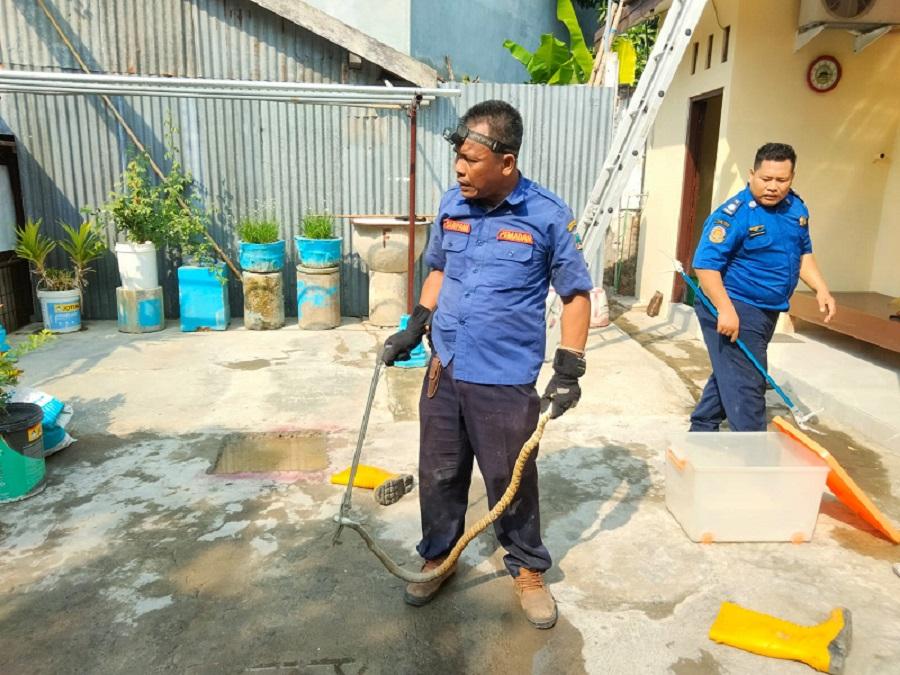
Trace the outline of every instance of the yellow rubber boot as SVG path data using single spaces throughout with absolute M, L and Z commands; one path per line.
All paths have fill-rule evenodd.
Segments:
M 834 609 L 826 622 L 808 627 L 799 625 L 744 608 L 734 603 L 724 602 L 708 636 L 712 640 L 761 655 L 803 662 L 819 671 L 834 674 L 841 674 L 850 645 L 851 635 L 851 616 L 849 610 L 842 608 Z
M 366 465 L 359 465 L 354 480 L 354 487 L 359 487 L 373 489 L 390 479 L 394 478 L 398 475 L 380 468 Z M 345 485 L 349 482 L 350 468 L 348 468 L 331 476 L 330 482 L 334 484 Z

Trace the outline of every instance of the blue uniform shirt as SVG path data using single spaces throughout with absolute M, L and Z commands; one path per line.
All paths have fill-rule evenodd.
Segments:
M 593 285 L 581 252 L 576 249 L 574 235 L 568 228 L 574 221 L 571 211 L 559 197 L 520 175 L 517 186 L 499 206 L 487 210 L 477 203 L 463 198 L 457 185 L 443 195 L 424 259 L 430 267 L 445 272 L 437 308 L 432 320 L 431 335 L 435 349 L 444 367 L 453 359 L 455 379 L 481 384 L 514 385 L 530 384 L 536 381 L 545 353 L 545 306 L 550 282 L 562 298 L 580 291 L 590 291 Z
M 725 289 L 730 297 L 765 310 L 785 311 L 798 282 L 801 256 L 812 252 L 808 226 L 809 211 L 798 195 L 792 191 L 775 207 L 766 207 L 756 202 L 747 187 L 722 205 L 707 218 L 693 261 L 693 268 L 721 271 Z

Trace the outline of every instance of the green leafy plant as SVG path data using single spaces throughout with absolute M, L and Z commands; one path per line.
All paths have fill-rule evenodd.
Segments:
M 128 241 L 137 244 L 151 241 L 157 248 L 163 248 L 168 240 L 168 224 L 162 217 L 159 186 L 151 180 L 149 162 L 143 155 L 135 155 L 128 162 L 123 173 L 114 190 L 110 192 L 108 200 L 100 209 L 101 216 L 112 221 L 117 233 L 124 234 Z
M 140 153 L 132 156 L 114 190 L 110 192 L 108 200 L 98 211 L 100 217 L 113 223 L 117 232 L 124 234 L 127 240 L 134 243 L 152 242 L 159 250 L 165 247 L 172 253 L 204 263 L 212 260 L 212 248 L 207 237 L 209 214 L 192 188 L 194 182 L 191 173 L 182 167 L 175 126 L 167 119 L 165 142 L 167 149 L 164 156 L 170 168 L 159 181 L 152 176 L 148 158 Z
M 94 221 L 83 222 L 77 229 L 65 223 L 60 223 L 66 235 L 66 239 L 56 242 L 40 232 L 42 222 L 39 218 L 37 221 L 28 220 L 23 228 L 17 229 L 17 243 L 15 251 L 18 256 L 32 263 L 35 275 L 38 279 L 37 289 L 49 291 L 77 290 L 82 291 L 87 285 L 87 274 L 92 270 L 90 263 L 101 256 L 106 250 L 106 245 L 101 233 Z M 58 244 L 66 253 L 72 266 L 72 270 L 48 267 L 46 263 L 48 257 Z
M 334 221 L 333 217 L 327 214 L 310 214 L 304 217 L 302 225 L 305 238 L 313 239 L 328 239 L 333 238 L 333 229 Z
M 18 366 L 18 357 L 35 350 L 56 338 L 47 329 L 35 334 L 29 335 L 27 339 L 19 343 L 9 350 L 0 354 L 0 416 L 5 415 L 7 407 L 14 388 L 18 385 L 19 379 L 23 372 Z
M 273 219 L 258 219 L 248 218 L 239 222 L 237 230 L 239 239 L 246 243 L 254 243 L 259 244 L 272 243 L 280 240 L 280 228 L 278 222 Z
M 569 45 L 558 39 L 552 34 L 543 34 L 540 39 L 540 45 L 533 53 L 512 40 L 506 39 L 503 44 L 518 61 L 524 65 L 531 78 L 531 83 L 558 85 L 586 83 L 589 79 L 593 65 L 593 56 L 588 48 L 578 22 L 571 0 L 557 0 L 557 17 L 566 27 L 569 33 Z

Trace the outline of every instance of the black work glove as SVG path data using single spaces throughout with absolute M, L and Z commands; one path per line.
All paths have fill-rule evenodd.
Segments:
M 585 373 L 586 363 L 584 358 L 573 352 L 559 347 L 555 354 L 553 366 L 555 372 L 548 384 L 541 401 L 541 412 L 545 412 L 552 403 L 551 419 L 555 419 L 571 408 L 576 406 L 581 396 L 581 390 L 577 380 Z
M 417 305 L 409 319 L 406 328 L 392 335 L 385 341 L 382 355 L 382 359 L 385 365 L 392 366 L 397 361 L 406 361 L 410 359 L 412 350 L 417 347 L 426 331 L 433 311 L 422 305 Z

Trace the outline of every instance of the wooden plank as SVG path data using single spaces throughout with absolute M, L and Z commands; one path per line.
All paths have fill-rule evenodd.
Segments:
M 808 291 L 798 291 L 791 297 L 789 313 L 792 317 L 804 320 L 896 352 L 900 352 L 900 321 L 893 321 L 888 318 L 895 311 L 890 304 L 893 299 L 889 296 L 872 292 L 837 292 L 833 294 L 837 303 L 837 312 L 831 323 L 825 323 L 814 294 Z
M 251 0 L 256 4 L 330 41 L 400 77 L 420 87 L 432 88 L 437 85 L 437 71 L 423 63 L 397 50 L 342 22 L 328 14 L 299 0 Z
M 657 13 L 657 7 L 662 4 L 663 0 L 630 0 L 630 2 L 626 0 L 625 6 L 617 29 L 621 33 L 638 24 L 642 21 Z

